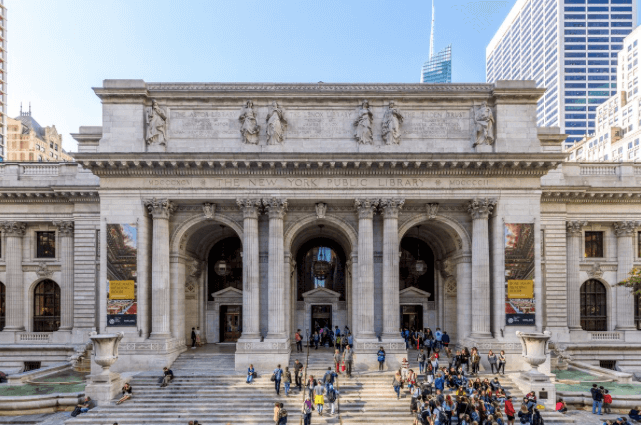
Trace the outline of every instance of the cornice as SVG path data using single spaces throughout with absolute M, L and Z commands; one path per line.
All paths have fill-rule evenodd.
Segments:
M 548 188 L 542 187 L 541 202 L 550 203 L 615 203 L 619 204 L 624 203 L 641 203 L 641 188 L 637 187 L 627 188 L 602 188 L 580 187 L 560 187 Z
M 0 203 L 99 203 L 98 187 L 87 187 L 89 188 L 75 189 L 45 188 L 41 189 L 7 189 L 0 192 Z
M 539 178 L 555 168 L 563 161 L 565 154 L 537 154 L 516 153 L 496 154 L 422 154 L 395 156 L 390 155 L 349 153 L 343 154 L 308 154 L 304 156 L 296 154 L 276 154 L 254 153 L 245 154 L 179 153 L 160 154 L 138 153 L 115 154 L 77 153 L 74 158 L 85 168 L 90 170 L 98 177 L 163 176 L 246 175 L 266 176 L 285 175 L 309 176 L 340 175 L 368 176 L 375 175 L 423 175 L 490 176 L 523 175 Z

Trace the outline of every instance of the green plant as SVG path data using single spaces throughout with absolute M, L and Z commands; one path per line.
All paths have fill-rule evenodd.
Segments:
M 631 288 L 632 293 L 636 295 L 641 295 L 641 268 L 634 267 L 629 273 L 629 277 L 626 279 L 618 283 L 617 285 L 626 287 Z

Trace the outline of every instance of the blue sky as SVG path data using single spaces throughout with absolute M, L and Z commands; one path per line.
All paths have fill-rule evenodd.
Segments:
M 350 1 L 264 0 L 227 1 L 109 0 L 4 0 L 8 11 L 8 90 L 9 116 L 19 115 L 20 101 L 26 109 L 31 101 L 33 114 L 41 125 L 54 125 L 63 134 L 65 150 L 75 150 L 75 143 L 67 133 L 77 132 L 79 125 L 101 125 L 101 104 L 90 87 L 102 86 L 102 79 L 122 78 L 143 79 L 147 81 L 296 82 L 419 82 L 421 64 L 428 58 L 431 11 L 431 1 L 375 0 Z M 453 82 L 485 82 L 485 48 L 515 1 L 436 0 L 435 51 L 451 43 L 453 47 Z

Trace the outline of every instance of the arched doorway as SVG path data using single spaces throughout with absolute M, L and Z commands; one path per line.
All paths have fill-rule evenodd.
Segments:
M 590 279 L 582 284 L 580 291 L 580 321 L 582 329 L 588 331 L 607 331 L 607 291 L 605 285 L 597 279 Z
M 37 284 L 34 290 L 34 322 L 33 324 L 34 332 L 54 332 L 58 330 L 60 326 L 60 288 L 54 281 L 46 279 Z
M 0 330 L 1 332 L 4 328 L 5 324 L 6 312 L 6 290 L 5 286 L 1 281 L 0 283 Z
M 400 314 L 400 321 L 401 327 L 409 329 L 421 329 L 427 326 L 424 322 L 425 308 L 431 301 L 433 305 L 435 298 L 435 264 L 433 251 L 426 242 L 414 236 L 406 236 L 401 241 L 399 267 L 399 289 L 403 295 L 405 289 L 412 288 L 418 289 L 429 296 L 417 291 L 412 291 L 410 300 L 401 299 Z
M 240 338 L 242 331 L 242 300 L 243 280 L 242 246 L 240 238 L 236 236 L 228 236 L 221 239 L 215 243 L 209 252 L 207 264 L 207 298 L 209 302 L 214 302 L 214 314 L 218 320 L 217 341 L 228 343 L 235 342 Z

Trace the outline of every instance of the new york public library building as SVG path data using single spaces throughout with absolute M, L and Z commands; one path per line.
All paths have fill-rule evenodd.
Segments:
M 1 295 L 0 370 L 11 371 L 63 361 L 89 341 L 89 333 L 125 332 L 113 370 L 160 370 L 190 346 L 191 327 L 198 327 L 206 344 L 235 344 L 236 369 L 245 371 L 249 362 L 262 369 L 288 364 L 295 330 L 312 331 L 318 326 L 348 326 L 353 332 L 356 370 L 376 367 L 376 351 L 383 345 L 391 368 L 407 355 L 399 328 L 440 328 L 449 334 L 454 345 L 506 351 L 510 369 L 522 369 L 521 347 L 515 332 L 552 331 L 552 343 L 585 362 L 616 361 L 617 369 L 633 371 L 641 368 L 640 300 L 616 284 L 641 264 L 641 163 L 566 163 L 559 129 L 536 127 L 536 104 L 543 91 L 529 81 L 500 81 L 495 84 L 324 84 L 148 83 L 142 80 L 107 80 L 94 90 L 103 105 L 102 127 L 80 127 L 75 164 L 5 163 L 0 165 Z

